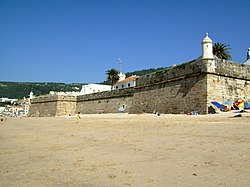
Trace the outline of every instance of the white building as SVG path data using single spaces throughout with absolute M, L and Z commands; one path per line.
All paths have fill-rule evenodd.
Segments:
M 136 85 L 136 81 L 138 77 L 139 76 L 133 75 L 131 76 L 126 78 L 118 81 L 114 86 L 114 89 L 120 89 L 124 88 L 135 87 Z
M 89 84 L 87 85 L 83 85 L 81 90 L 79 94 L 80 95 L 82 95 L 94 93 L 106 91 L 110 91 L 111 90 L 111 86 L 109 85 L 93 84 Z
M 34 93 L 31 91 L 29 95 L 29 99 L 33 99 L 34 97 Z
M 49 95 L 60 95 L 67 96 L 65 95 L 70 96 L 75 96 L 80 95 L 80 92 L 74 92 L 76 91 L 69 92 L 65 92 L 61 91 L 59 92 L 51 91 L 50 90 Z
M 119 81 L 123 81 L 126 77 L 126 75 L 121 72 L 117 75 L 119 75 Z
M 13 99 L 5 98 L 1 97 L 3 98 L 0 98 L 0 102 L 6 103 L 10 102 L 12 105 L 13 103 L 19 101 L 17 99 Z

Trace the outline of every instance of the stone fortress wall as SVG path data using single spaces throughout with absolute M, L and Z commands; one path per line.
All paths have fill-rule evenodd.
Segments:
M 117 113 L 120 106 L 126 106 L 125 112 L 130 113 L 154 113 L 156 112 L 168 114 L 178 114 L 196 111 L 200 114 L 207 114 L 212 101 L 222 102 L 227 101 L 233 102 L 237 99 L 244 99 L 250 102 L 250 66 L 225 60 L 219 59 L 212 54 L 212 41 L 207 35 L 202 41 L 203 53 L 201 57 L 195 60 L 173 67 L 137 78 L 137 86 L 132 88 L 127 88 L 73 97 L 74 96 L 44 96 L 38 97 L 32 100 L 29 116 L 53 116 L 73 114 L 79 112 L 83 114 L 110 113 Z
M 207 82 L 208 87 L 207 88 L 207 99 L 209 104 L 212 101 L 216 101 L 220 102 L 227 101 L 233 102 L 237 99 L 242 99 L 246 100 L 250 103 L 250 66 L 223 60 L 217 59 L 216 58 L 215 63 L 216 68 L 215 68 L 214 72 L 210 72 L 208 75 Z
M 75 114 L 76 110 L 76 97 L 74 96 L 51 95 L 50 95 L 43 95 L 45 96 L 40 96 L 35 98 L 31 100 L 31 105 L 29 113 L 29 116 L 34 117 L 47 117 L 58 116 L 68 114 Z
M 33 99 L 29 116 L 56 116 L 72 114 L 79 112 L 83 114 L 108 113 L 117 113 L 120 106 L 125 105 L 127 113 L 150 113 L 157 112 L 169 114 L 174 114 L 187 113 L 192 111 L 196 111 L 201 114 L 207 114 L 207 109 L 211 104 L 212 100 L 220 102 L 227 101 L 233 101 L 240 98 L 250 101 L 250 66 L 223 60 L 215 59 L 212 64 L 209 61 L 200 59 L 147 75 L 139 77 L 137 81 L 137 87 L 116 90 L 78 96 L 77 97 L 71 96 L 41 96 Z
M 91 94 L 78 96 L 77 98 L 76 111 L 84 114 L 89 113 L 93 114 L 104 113 L 116 113 L 118 112 L 118 108 L 123 105 L 126 107 L 126 112 L 127 110 L 128 112 L 131 107 L 131 103 L 132 103 L 135 90 L 132 86 L 131 88 L 120 89 L 109 91 L 102 92 Z

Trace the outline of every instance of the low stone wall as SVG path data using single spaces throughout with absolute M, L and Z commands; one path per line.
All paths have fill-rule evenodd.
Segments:
M 212 105 L 211 104 L 212 101 L 216 101 L 220 103 L 227 101 L 233 102 L 238 99 L 243 99 L 249 101 L 250 101 L 250 78 L 249 80 L 243 79 L 238 79 L 230 77 L 217 75 L 215 74 L 208 74 L 208 81 L 207 86 L 208 84 L 207 90 L 208 94 L 207 95 L 208 105 Z
M 225 60 L 217 59 L 215 61 L 215 67 L 216 65 L 215 72 L 216 74 L 233 78 L 240 79 L 250 80 L 250 66 L 238 63 Z
M 110 91 L 107 91 L 93 94 L 83 95 L 77 97 L 76 111 L 81 113 L 83 114 L 108 113 L 116 113 L 118 112 L 118 108 L 123 105 L 126 107 L 125 112 L 130 112 L 131 103 L 133 99 L 134 92 L 135 88 L 129 88 L 125 89 L 122 89 Z
M 57 105 L 57 110 L 56 115 L 58 116 L 71 114 L 71 115 L 76 113 L 76 97 L 72 96 L 72 98 L 68 99 L 70 98 L 63 98 L 58 100 Z
M 31 117 L 49 117 L 56 116 L 57 114 L 57 101 L 52 101 L 54 102 L 43 102 L 35 103 L 31 103 L 31 105 L 28 116 Z
M 48 116 L 46 117 L 61 115 L 71 114 L 75 114 L 76 108 L 76 97 L 72 96 L 51 95 L 46 95 L 44 96 L 40 96 L 31 100 L 31 105 L 29 113 L 29 116 L 34 117 L 43 117 Z
M 205 64 L 201 63 L 200 64 L 199 58 L 198 60 L 194 60 L 177 66 L 167 69 L 158 71 L 147 75 L 141 76 L 138 78 L 137 83 L 137 87 L 143 87 L 153 85 L 153 84 L 167 81 L 175 79 L 178 79 L 183 78 L 190 75 L 199 73 L 205 70 Z
M 207 96 L 206 87 L 207 87 L 206 82 L 206 74 L 200 74 L 180 79 L 158 84 L 153 85 L 145 87 L 137 88 L 133 100 L 130 112 L 133 113 L 140 113 L 144 112 L 147 113 L 151 113 L 158 112 L 168 114 L 174 114 L 187 113 L 192 111 L 196 111 L 201 114 L 206 114 L 207 110 L 207 105 L 206 94 Z

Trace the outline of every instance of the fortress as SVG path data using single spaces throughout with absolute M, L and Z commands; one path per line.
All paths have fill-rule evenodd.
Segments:
M 83 114 L 110 113 L 117 113 L 120 106 L 125 106 L 125 112 L 137 114 L 140 113 L 152 113 L 156 112 L 168 114 L 179 114 L 188 113 L 192 111 L 196 111 L 200 114 L 207 114 L 212 101 L 222 102 L 227 101 L 232 102 L 237 99 L 242 99 L 250 101 L 250 65 L 237 63 L 230 61 L 219 59 L 213 55 L 212 46 L 212 41 L 207 34 L 202 43 L 202 56 L 193 61 L 150 74 L 136 78 L 136 87 L 133 87 L 77 96 L 49 95 L 40 96 L 31 100 L 31 105 L 29 115 L 38 117 L 47 116 L 56 116 L 72 114 L 79 112 Z

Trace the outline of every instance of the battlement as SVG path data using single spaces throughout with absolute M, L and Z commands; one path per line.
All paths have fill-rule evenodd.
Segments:
M 76 102 L 76 96 L 60 95 L 51 95 L 47 94 L 49 95 L 44 95 L 31 99 L 31 104 L 36 103 L 44 103 L 49 102 L 64 101 Z
M 230 61 L 220 59 L 216 58 L 218 59 L 215 59 L 215 69 L 214 73 L 215 73 L 222 76 L 229 77 L 233 77 L 239 79 L 241 79 L 250 80 L 250 66 Z
M 229 77 L 233 77 L 239 79 L 241 79 L 250 80 L 250 66 L 230 61 L 220 59 L 216 58 L 213 60 L 203 60 L 200 58 L 196 60 L 195 60 L 182 64 L 166 69 L 162 70 L 146 75 L 139 77 L 137 81 L 137 87 L 143 87 L 161 83 L 175 81 L 179 79 L 184 79 L 191 76 L 195 76 L 201 74 L 216 74 L 222 76 Z

